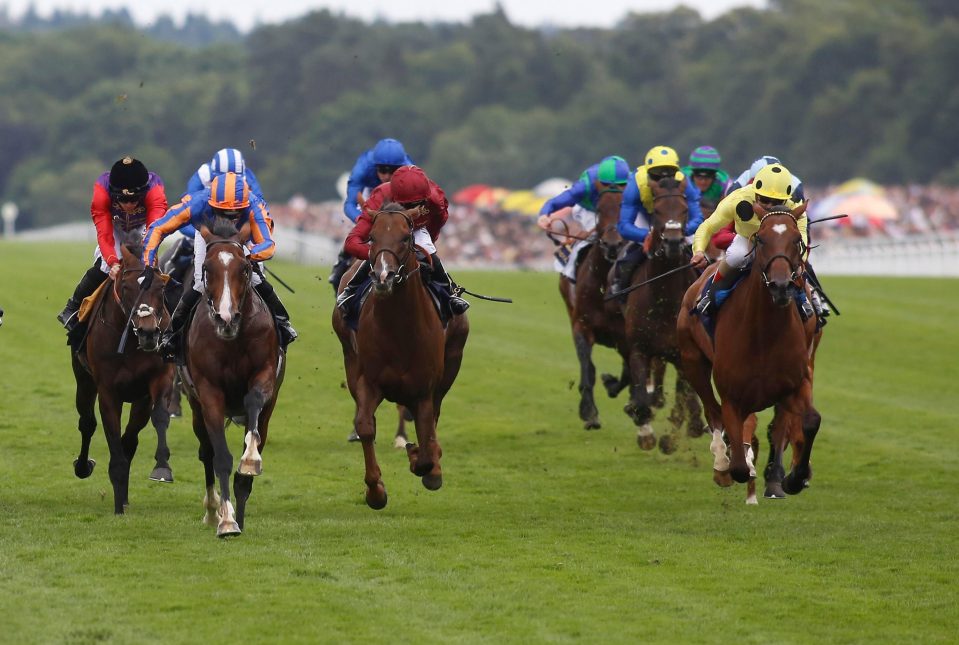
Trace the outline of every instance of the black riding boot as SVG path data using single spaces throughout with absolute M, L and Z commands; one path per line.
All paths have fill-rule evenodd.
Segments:
M 470 307 L 470 303 L 459 296 L 457 292 L 459 288 L 452 280 L 443 266 L 437 254 L 435 253 L 431 255 L 432 265 L 432 274 L 431 278 L 433 281 L 448 285 L 451 295 L 449 303 L 451 311 L 453 315 L 461 315 Z
M 352 264 L 353 258 L 345 250 L 341 250 L 336 262 L 332 268 L 331 274 L 328 280 L 331 284 L 335 295 L 343 276 Z
M 161 350 L 165 359 L 175 361 L 181 352 L 183 330 L 190 313 L 200 299 L 201 293 L 190 287 L 184 291 L 171 317 L 170 327 L 165 331 L 161 340 Z
M 60 323 L 70 332 L 77 324 L 77 314 L 83 299 L 92 294 L 102 282 L 108 278 L 108 274 L 99 269 L 101 260 L 97 259 L 92 267 L 85 272 L 73 294 L 68 300 L 64 309 L 57 317 Z
M 271 284 L 264 279 L 262 282 L 254 287 L 256 291 L 264 301 L 270 310 L 277 322 L 280 331 L 281 339 L 281 347 L 285 350 L 288 345 L 296 340 L 298 336 L 297 332 L 292 326 L 289 319 L 289 315 L 285 307 L 280 300 Z
M 337 297 L 336 302 L 336 306 L 342 310 L 345 310 L 346 303 L 354 296 L 359 288 L 369 275 L 372 269 L 371 265 L 367 259 L 359 267 L 343 290 Z
M 737 280 L 743 270 L 731 267 L 722 260 L 711 284 L 707 291 L 696 304 L 695 308 L 702 314 L 711 314 L 715 312 L 715 294 L 719 291 L 729 289 Z M 718 280 L 715 276 L 719 276 Z
M 616 261 L 614 265 L 614 271 L 612 287 L 613 293 L 617 293 L 629 288 L 633 275 L 640 264 L 644 261 L 646 256 L 642 249 L 642 245 L 635 243 L 630 243 Z

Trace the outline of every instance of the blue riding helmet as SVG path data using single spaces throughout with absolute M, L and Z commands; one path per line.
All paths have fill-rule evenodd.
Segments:
M 245 162 L 242 154 L 239 150 L 230 148 L 225 148 L 218 151 L 214 156 L 210 163 L 211 172 L 214 176 L 230 172 L 243 175 L 245 171 Z
M 401 166 L 407 163 L 407 156 L 404 147 L 398 140 L 389 138 L 379 140 L 373 149 L 372 160 L 375 165 L 396 166 Z

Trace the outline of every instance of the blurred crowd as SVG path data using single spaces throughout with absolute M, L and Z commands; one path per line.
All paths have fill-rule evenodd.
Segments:
M 456 267 L 546 269 L 552 266 L 554 245 L 536 224 L 536 217 L 505 212 L 495 207 L 480 208 L 453 204 L 450 209 L 450 216 L 437 245 L 444 258 Z M 908 185 L 885 187 L 883 196 L 893 205 L 895 216 L 872 217 L 855 216 L 816 227 L 816 238 L 896 238 L 945 232 L 959 233 L 959 189 L 939 186 Z M 271 212 L 278 225 L 330 237 L 340 243 L 353 226 L 343 214 L 341 202 L 308 203 L 304 198 L 295 197 L 285 204 L 271 204 Z M 832 192 L 832 188 L 808 190 L 812 203 L 827 197 Z M 818 216 L 813 205 L 814 218 Z

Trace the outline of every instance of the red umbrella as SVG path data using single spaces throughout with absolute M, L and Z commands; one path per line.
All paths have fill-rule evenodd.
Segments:
M 474 184 L 465 187 L 453 194 L 451 201 L 457 204 L 461 204 L 470 205 L 474 203 L 480 195 L 489 191 L 491 187 L 485 184 Z

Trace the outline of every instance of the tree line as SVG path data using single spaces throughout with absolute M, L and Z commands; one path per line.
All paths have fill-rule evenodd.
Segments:
M 634 166 L 652 145 L 672 145 L 684 156 L 696 145 L 716 145 L 733 173 L 761 154 L 776 154 L 809 184 L 827 184 L 861 174 L 877 181 L 959 184 L 959 137 L 954 121 L 959 107 L 959 5 L 946 0 L 772 0 L 768 9 L 736 9 L 708 22 L 687 7 L 656 14 L 628 14 L 614 28 L 530 29 L 512 24 L 501 8 L 465 23 L 367 23 L 323 10 L 280 25 L 262 26 L 239 38 L 225 34 L 216 44 L 198 48 L 138 28 L 116 15 L 54 29 L 14 29 L 0 24 L 0 197 L 18 202 L 28 225 L 39 226 L 86 217 L 93 179 L 120 156 L 133 153 L 164 178 L 170 200 L 177 198 L 194 170 L 220 147 L 241 147 L 271 201 L 301 194 L 312 200 L 335 198 L 335 180 L 376 139 L 392 135 L 449 193 L 472 182 L 526 188 L 549 176 L 573 177 L 606 154 L 621 154 Z

